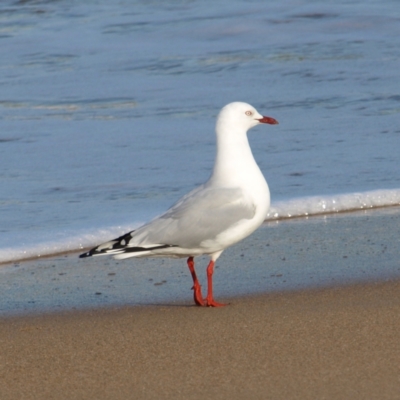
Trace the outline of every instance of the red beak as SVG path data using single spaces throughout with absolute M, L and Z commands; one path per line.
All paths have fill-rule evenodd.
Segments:
M 264 116 L 263 117 L 263 118 L 257 120 L 261 123 L 265 123 L 274 125 L 275 124 L 279 124 L 279 122 L 275 119 L 270 117 Z

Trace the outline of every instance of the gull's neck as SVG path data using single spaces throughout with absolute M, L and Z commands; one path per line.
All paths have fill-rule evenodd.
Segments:
M 259 168 L 254 159 L 248 140 L 246 130 L 233 126 L 217 124 L 217 150 L 215 163 L 213 173 L 210 179 L 210 183 L 222 186 L 228 186 L 246 183 L 255 179 L 264 179 Z

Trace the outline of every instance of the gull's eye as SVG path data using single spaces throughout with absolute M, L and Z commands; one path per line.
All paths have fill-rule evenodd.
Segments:
M 251 116 L 253 114 L 252 111 L 247 111 L 244 113 L 248 116 Z

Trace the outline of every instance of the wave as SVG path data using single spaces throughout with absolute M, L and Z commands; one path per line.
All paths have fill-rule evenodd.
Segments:
M 321 196 L 314 196 L 298 198 L 288 200 L 273 202 L 266 220 L 269 221 L 277 221 L 292 218 L 310 217 L 325 214 L 341 213 L 345 212 L 370 209 L 400 205 L 400 189 L 391 189 L 389 190 L 379 190 L 355 193 Z M 118 236 L 136 228 L 142 224 L 142 222 L 138 222 L 132 225 L 115 226 L 92 230 L 69 232 L 56 240 L 52 239 L 54 236 L 49 234 L 49 240 L 43 238 L 36 243 L 32 243 L 23 247 L 11 247 L 0 250 L 0 263 L 7 263 L 42 257 L 83 250 Z

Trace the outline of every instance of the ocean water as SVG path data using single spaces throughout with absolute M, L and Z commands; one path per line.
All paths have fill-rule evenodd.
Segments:
M 284 0 L 275 4 L 258 1 L 98 1 L 45 0 L 19 1 L 3 0 L 0 7 L 0 262 L 78 249 L 96 244 L 132 229 L 163 211 L 182 195 L 207 179 L 211 172 L 215 153 L 214 120 L 221 107 L 232 101 L 248 101 L 263 114 L 279 119 L 279 126 L 260 126 L 248 132 L 253 152 L 270 186 L 272 201 L 270 219 L 284 218 L 400 204 L 400 10 L 395 0 L 361 1 Z

